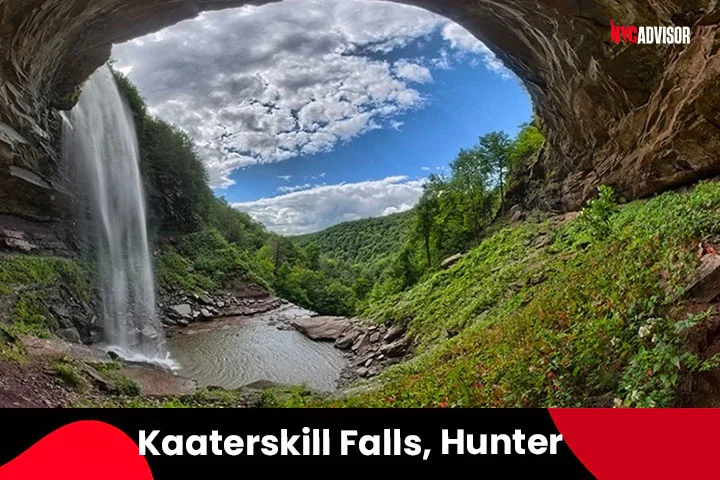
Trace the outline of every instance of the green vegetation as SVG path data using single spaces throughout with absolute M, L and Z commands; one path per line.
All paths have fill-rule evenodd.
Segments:
M 159 397 L 127 396 L 111 398 L 104 398 L 100 400 L 82 399 L 76 402 L 73 406 L 77 408 L 233 408 L 247 406 L 257 406 L 255 400 L 249 396 L 248 392 L 240 390 L 227 390 L 211 388 L 207 389 L 200 389 L 193 395 Z
M 475 146 L 461 150 L 456 159 L 450 164 L 452 175 L 448 177 L 441 175 L 430 175 L 424 186 L 424 192 L 416 207 L 410 213 L 409 228 L 401 240 L 393 239 L 395 247 L 387 257 L 369 264 L 356 266 L 362 272 L 369 272 L 367 278 L 372 279 L 372 286 L 358 304 L 358 310 L 362 312 L 410 288 L 439 269 L 443 260 L 455 254 L 467 251 L 477 245 L 486 234 L 487 227 L 492 224 L 501 208 L 508 179 L 522 162 L 527 161 L 542 145 L 543 139 L 535 126 L 528 124 L 522 126 L 520 133 L 513 139 L 503 132 L 492 132 L 480 138 Z
M 505 228 L 488 238 L 451 269 L 435 273 L 408 290 L 372 304 L 365 312 L 381 322 L 407 322 L 410 334 L 416 338 L 416 357 L 387 371 L 369 392 L 329 403 L 340 406 L 571 406 L 614 405 L 660 407 L 678 404 L 677 386 L 684 375 L 716 366 L 715 359 L 702 360 L 691 353 L 686 340 L 691 327 L 704 319 L 707 313 L 691 314 L 679 300 L 698 263 L 697 242 L 719 238 L 720 226 L 717 220 L 720 207 L 720 184 L 702 184 L 689 194 L 666 193 L 647 202 L 636 202 L 618 210 L 611 206 L 609 189 L 577 219 L 564 225 L 548 221 Z M 582 218 L 601 218 L 607 234 L 588 244 L 586 237 L 595 224 Z
M 8 295 L 13 293 L 15 287 L 25 287 L 29 285 L 40 288 L 63 284 L 85 296 L 85 299 L 89 298 L 89 289 L 88 276 L 89 266 L 76 260 L 53 257 L 43 257 L 24 255 L 10 255 L 2 257 L 0 264 L 0 295 Z
M 0 325 L 0 359 L 18 364 L 22 364 L 26 361 L 24 345 L 7 327 Z
M 404 212 L 383 217 L 366 219 L 343 223 L 319 232 L 291 238 L 295 245 L 307 250 L 310 246 L 330 258 L 353 265 L 365 265 L 379 262 L 399 251 L 411 228 L 413 220 L 413 212 Z
M 59 378 L 69 387 L 77 391 L 82 392 L 87 391 L 89 387 L 89 383 L 79 371 L 73 363 L 66 359 L 60 359 L 55 362 L 54 369 Z
M 57 328 L 57 324 L 48 311 L 47 300 L 50 296 L 64 295 L 86 303 L 90 298 L 90 287 L 93 276 L 90 263 L 75 259 L 21 255 L 3 256 L 0 262 L 0 311 L 4 320 L 9 323 L 4 327 L 15 334 L 27 334 L 42 337 L 48 337 L 51 331 Z
M 140 388 L 136 381 L 131 378 L 121 374 L 118 372 L 123 366 L 120 362 L 114 361 L 115 362 L 103 363 L 92 363 L 88 365 L 115 384 L 116 390 L 112 393 L 126 397 L 135 397 L 140 395 Z
M 187 292 L 216 291 L 229 285 L 236 280 L 252 281 L 266 287 L 270 286 L 265 277 L 261 274 L 252 254 L 227 240 L 217 229 L 211 227 L 198 232 L 167 240 L 162 246 L 156 261 L 156 274 L 158 285 L 162 290 L 169 291 L 179 288 Z

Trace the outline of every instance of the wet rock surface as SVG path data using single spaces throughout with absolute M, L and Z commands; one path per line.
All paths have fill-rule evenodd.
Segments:
M 290 324 L 312 340 L 330 340 L 334 341 L 338 340 L 341 336 L 351 325 L 347 319 L 340 317 L 328 317 L 318 316 L 293 320 Z
M 389 327 L 373 324 L 358 318 L 317 316 L 295 320 L 289 324 L 313 340 L 333 342 L 334 346 L 344 352 L 348 362 L 338 382 L 338 387 L 342 388 L 350 385 L 359 379 L 375 377 L 389 366 L 400 362 L 410 350 L 412 345 L 412 339 L 405 335 L 404 326 L 396 325 Z
M 128 377 L 136 382 L 142 395 L 149 396 L 194 395 L 197 390 L 197 383 L 193 380 L 172 373 L 165 369 L 149 365 L 127 365 L 118 371 L 118 374 Z

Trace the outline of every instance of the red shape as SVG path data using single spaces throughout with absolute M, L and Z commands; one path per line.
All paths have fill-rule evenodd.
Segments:
M 83 421 L 70 424 L 49 434 L 11 462 L 0 468 L 0 480 L 33 480 L 37 479 L 58 480 L 152 480 L 152 474 L 145 457 L 139 455 L 138 446 L 130 437 L 120 430 L 106 423 L 95 421 Z M 10 436 L 12 432 L 3 432 Z
M 716 459 L 718 450 L 716 438 L 720 425 L 720 409 L 550 409 L 550 414 L 568 446 L 589 471 L 600 480 L 647 479 L 691 479 L 696 480 L 720 477 Z
M 611 36 L 611 43 L 615 43 L 618 44 L 621 42 L 621 32 L 620 27 L 615 25 L 614 21 L 610 18 Z

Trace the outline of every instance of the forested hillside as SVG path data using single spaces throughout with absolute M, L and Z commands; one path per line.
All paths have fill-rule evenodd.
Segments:
M 290 238 L 293 243 L 302 248 L 307 248 L 312 245 L 324 254 L 332 258 L 355 265 L 360 264 L 370 264 L 396 253 L 401 249 L 411 230 L 415 213 L 413 210 L 383 217 L 364 219 L 340 224 L 319 232 Z

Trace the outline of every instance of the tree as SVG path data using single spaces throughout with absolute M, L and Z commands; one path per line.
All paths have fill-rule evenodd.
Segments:
M 432 266 L 431 239 L 433 231 L 433 227 L 438 209 L 438 200 L 435 193 L 430 186 L 426 185 L 423 193 L 416 207 L 416 225 L 417 231 L 421 238 L 424 246 L 426 261 L 426 269 L 430 270 Z
M 510 165 L 511 141 L 508 135 L 504 132 L 492 132 L 481 137 L 480 136 L 477 155 L 480 157 L 479 162 L 484 165 L 485 171 L 492 177 L 492 181 L 497 183 L 499 190 L 499 195 L 501 202 L 504 196 L 504 190 L 505 178 Z
M 508 170 L 511 175 L 523 162 L 540 150 L 545 140 L 542 134 L 534 124 L 530 123 L 526 123 L 520 126 L 521 130 L 511 144 L 510 153 L 510 160 Z

